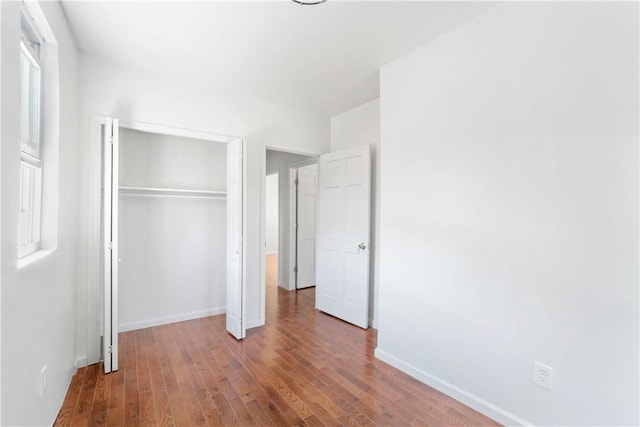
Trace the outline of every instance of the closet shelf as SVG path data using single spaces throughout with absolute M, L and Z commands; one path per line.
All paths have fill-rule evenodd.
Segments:
M 165 197 L 188 198 L 205 198 L 226 199 L 226 191 L 201 190 L 181 189 L 165 188 L 143 187 L 120 186 L 119 191 L 120 195 L 125 196 L 154 197 Z

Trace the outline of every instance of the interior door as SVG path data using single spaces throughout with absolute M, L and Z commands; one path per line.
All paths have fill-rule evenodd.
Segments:
M 118 370 L 118 249 L 118 189 L 119 173 L 118 166 L 119 128 L 118 119 L 107 118 L 105 122 L 102 141 L 103 149 L 103 232 L 102 240 L 103 244 L 103 288 L 104 292 L 103 327 L 103 348 L 104 371 L 107 373 Z
M 317 164 L 312 164 L 298 169 L 297 182 L 297 212 L 296 267 L 296 289 L 300 289 L 314 286 L 316 281 L 316 209 L 317 187 Z
M 244 244 L 244 218 L 243 211 L 244 201 L 243 180 L 244 140 L 237 140 L 227 144 L 227 281 L 226 304 L 226 330 L 237 339 L 244 339 L 246 334 L 244 319 L 244 307 L 245 281 L 243 276 Z
M 370 147 L 367 145 L 322 155 L 319 160 L 318 191 L 317 271 L 316 294 L 316 308 L 322 311 L 363 328 L 368 328 L 369 276 L 370 197 Z

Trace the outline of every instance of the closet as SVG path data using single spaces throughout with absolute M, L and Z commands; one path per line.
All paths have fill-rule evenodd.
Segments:
M 119 206 L 118 211 L 119 271 L 118 330 L 121 332 L 217 314 L 225 312 L 226 248 L 226 144 L 218 142 L 143 132 L 121 127 L 119 151 Z
M 226 313 L 227 330 L 238 339 L 244 338 L 244 265 L 245 251 L 243 240 L 246 214 L 244 210 L 244 141 L 238 138 L 143 123 L 120 125 L 118 119 L 103 118 L 95 120 L 100 125 L 101 145 L 101 213 L 102 281 L 101 325 L 100 332 L 105 373 L 118 370 L 118 333 L 207 316 Z

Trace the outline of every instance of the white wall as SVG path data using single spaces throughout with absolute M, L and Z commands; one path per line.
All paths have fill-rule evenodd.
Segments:
M 377 144 L 380 140 L 380 99 L 375 99 L 366 103 L 344 112 L 331 118 L 331 151 L 337 151 L 350 148 L 355 146 L 367 144 Z
M 278 183 L 279 173 L 267 175 L 265 183 L 266 203 L 265 207 L 266 213 L 266 248 L 265 250 L 267 255 L 278 253 L 278 217 Z
M 121 126 L 119 134 L 120 138 L 119 151 L 119 176 L 120 186 L 134 186 L 212 191 L 226 191 L 226 144 L 219 142 L 145 132 L 129 129 Z
M 2 338 L 1 340 L 2 330 L 1 326 L 2 322 L 2 261 L 1 263 L 2 255 L 2 222 L 0 219 L 0 425 L 2 421 L 2 373 Z M 1 96 L 2 92 L 3 81 L 2 77 L 3 71 L 3 62 L 2 57 L 4 56 L 3 39 L 3 33 L 0 29 L 0 147 L 2 146 L 3 137 L 2 128 L 3 116 L 2 111 L 3 101 Z M 2 188 L 2 151 L 0 148 L 0 189 Z M 2 198 L 0 195 L 0 217 L 3 217 L 3 207 Z M 2 12 L 3 8 L 0 6 L 0 23 L 2 23 Z
M 282 167 L 278 175 L 278 188 L 279 204 L 278 208 L 279 216 L 279 234 L 278 257 L 278 285 L 284 289 L 289 290 L 294 290 L 295 286 L 293 277 L 291 277 L 291 266 L 293 254 L 293 249 L 291 246 L 291 240 L 293 232 L 291 222 L 291 180 L 289 167 Z
M 331 120 L 331 151 L 337 151 L 360 145 L 370 145 L 372 158 L 371 171 L 371 218 L 370 247 L 370 270 L 369 274 L 370 286 L 369 311 L 369 325 L 377 329 L 378 317 L 378 306 L 379 282 L 378 278 L 379 252 L 378 238 L 379 232 L 379 177 L 378 170 L 379 166 L 378 145 L 380 138 L 380 103 L 378 98 L 374 100 L 335 116 Z
M 299 151 L 315 153 L 326 151 L 329 145 L 330 133 L 328 120 L 302 111 L 256 99 L 217 96 L 205 87 L 184 84 L 168 79 L 147 74 L 109 63 L 95 56 L 80 54 L 80 66 L 82 98 L 81 112 L 82 134 L 85 140 L 89 140 L 89 117 L 91 113 L 114 116 L 126 121 L 140 121 L 241 137 L 247 140 L 247 225 L 246 244 L 248 265 L 253 266 L 247 270 L 247 326 L 252 327 L 264 322 L 264 290 L 261 284 L 261 250 L 264 243 L 261 230 L 261 183 L 264 175 L 263 164 L 264 146 L 287 149 L 294 147 Z M 97 331 L 99 319 L 92 313 L 96 313 L 98 278 L 88 277 L 85 255 L 97 257 L 99 247 L 88 247 L 89 223 L 84 223 L 83 233 L 79 236 L 81 259 L 78 273 L 83 285 L 78 289 L 78 356 L 83 357 L 86 353 L 90 362 L 95 354 L 96 344 L 87 340 L 92 331 Z M 83 200 L 88 204 L 89 197 L 88 188 L 85 184 L 82 190 Z M 97 166 L 85 164 L 83 174 L 88 177 L 90 169 Z M 90 147 L 84 146 L 83 158 L 88 159 Z
M 1 259 L 2 281 L 2 367 L 2 425 L 52 425 L 65 396 L 73 369 L 76 332 L 75 313 L 76 296 L 75 291 L 76 244 L 77 226 L 78 158 L 77 57 L 75 45 L 59 3 L 44 2 L 41 6 L 57 40 L 59 60 L 59 129 L 55 119 L 48 123 L 46 133 L 55 133 L 59 130 L 58 188 L 51 217 L 57 216 L 57 250 L 43 258 L 21 269 L 17 269 L 17 237 L 16 232 L 18 212 L 20 107 L 19 73 L 20 2 L 0 2 L 1 18 L 0 32 L 2 65 L 0 106 L 2 111 L 1 148 L 2 246 Z M 39 397 L 40 369 L 47 364 L 47 387 L 43 396 Z M 52 93 L 54 104 L 58 94 Z M 55 161 L 50 165 L 56 169 Z M 44 120 L 52 119 L 50 114 Z
M 526 422 L 539 425 L 639 425 L 639 360 L 638 113 L 638 3 L 607 3 L 515 2 L 498 7 L 381 69 L 381 128 L 380 311 L 377 355 L 506 423 Z M 534 360 L 554 367 L 553 389 L 548 391 L 530 383 Z
M 119 200 L 119 331 L 125 331 L 223 313 L 226 305 L 226 200 L 222 198 L 153 197 L 121 193 Z M 226 144 L 136 131 L 120 128 L 120 186 L 222 191 L 226 191 Z

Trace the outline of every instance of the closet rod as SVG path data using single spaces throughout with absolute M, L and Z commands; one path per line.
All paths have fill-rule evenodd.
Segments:
M 135 187 L 123 186 L 119 187 L 120 195 L 127 196 L 158 197 L 198 198 L 215 198 L 222 199 L 226 198 L 226 191 L 200 190 L 180 189 L 166 188 L 144 187 Z

